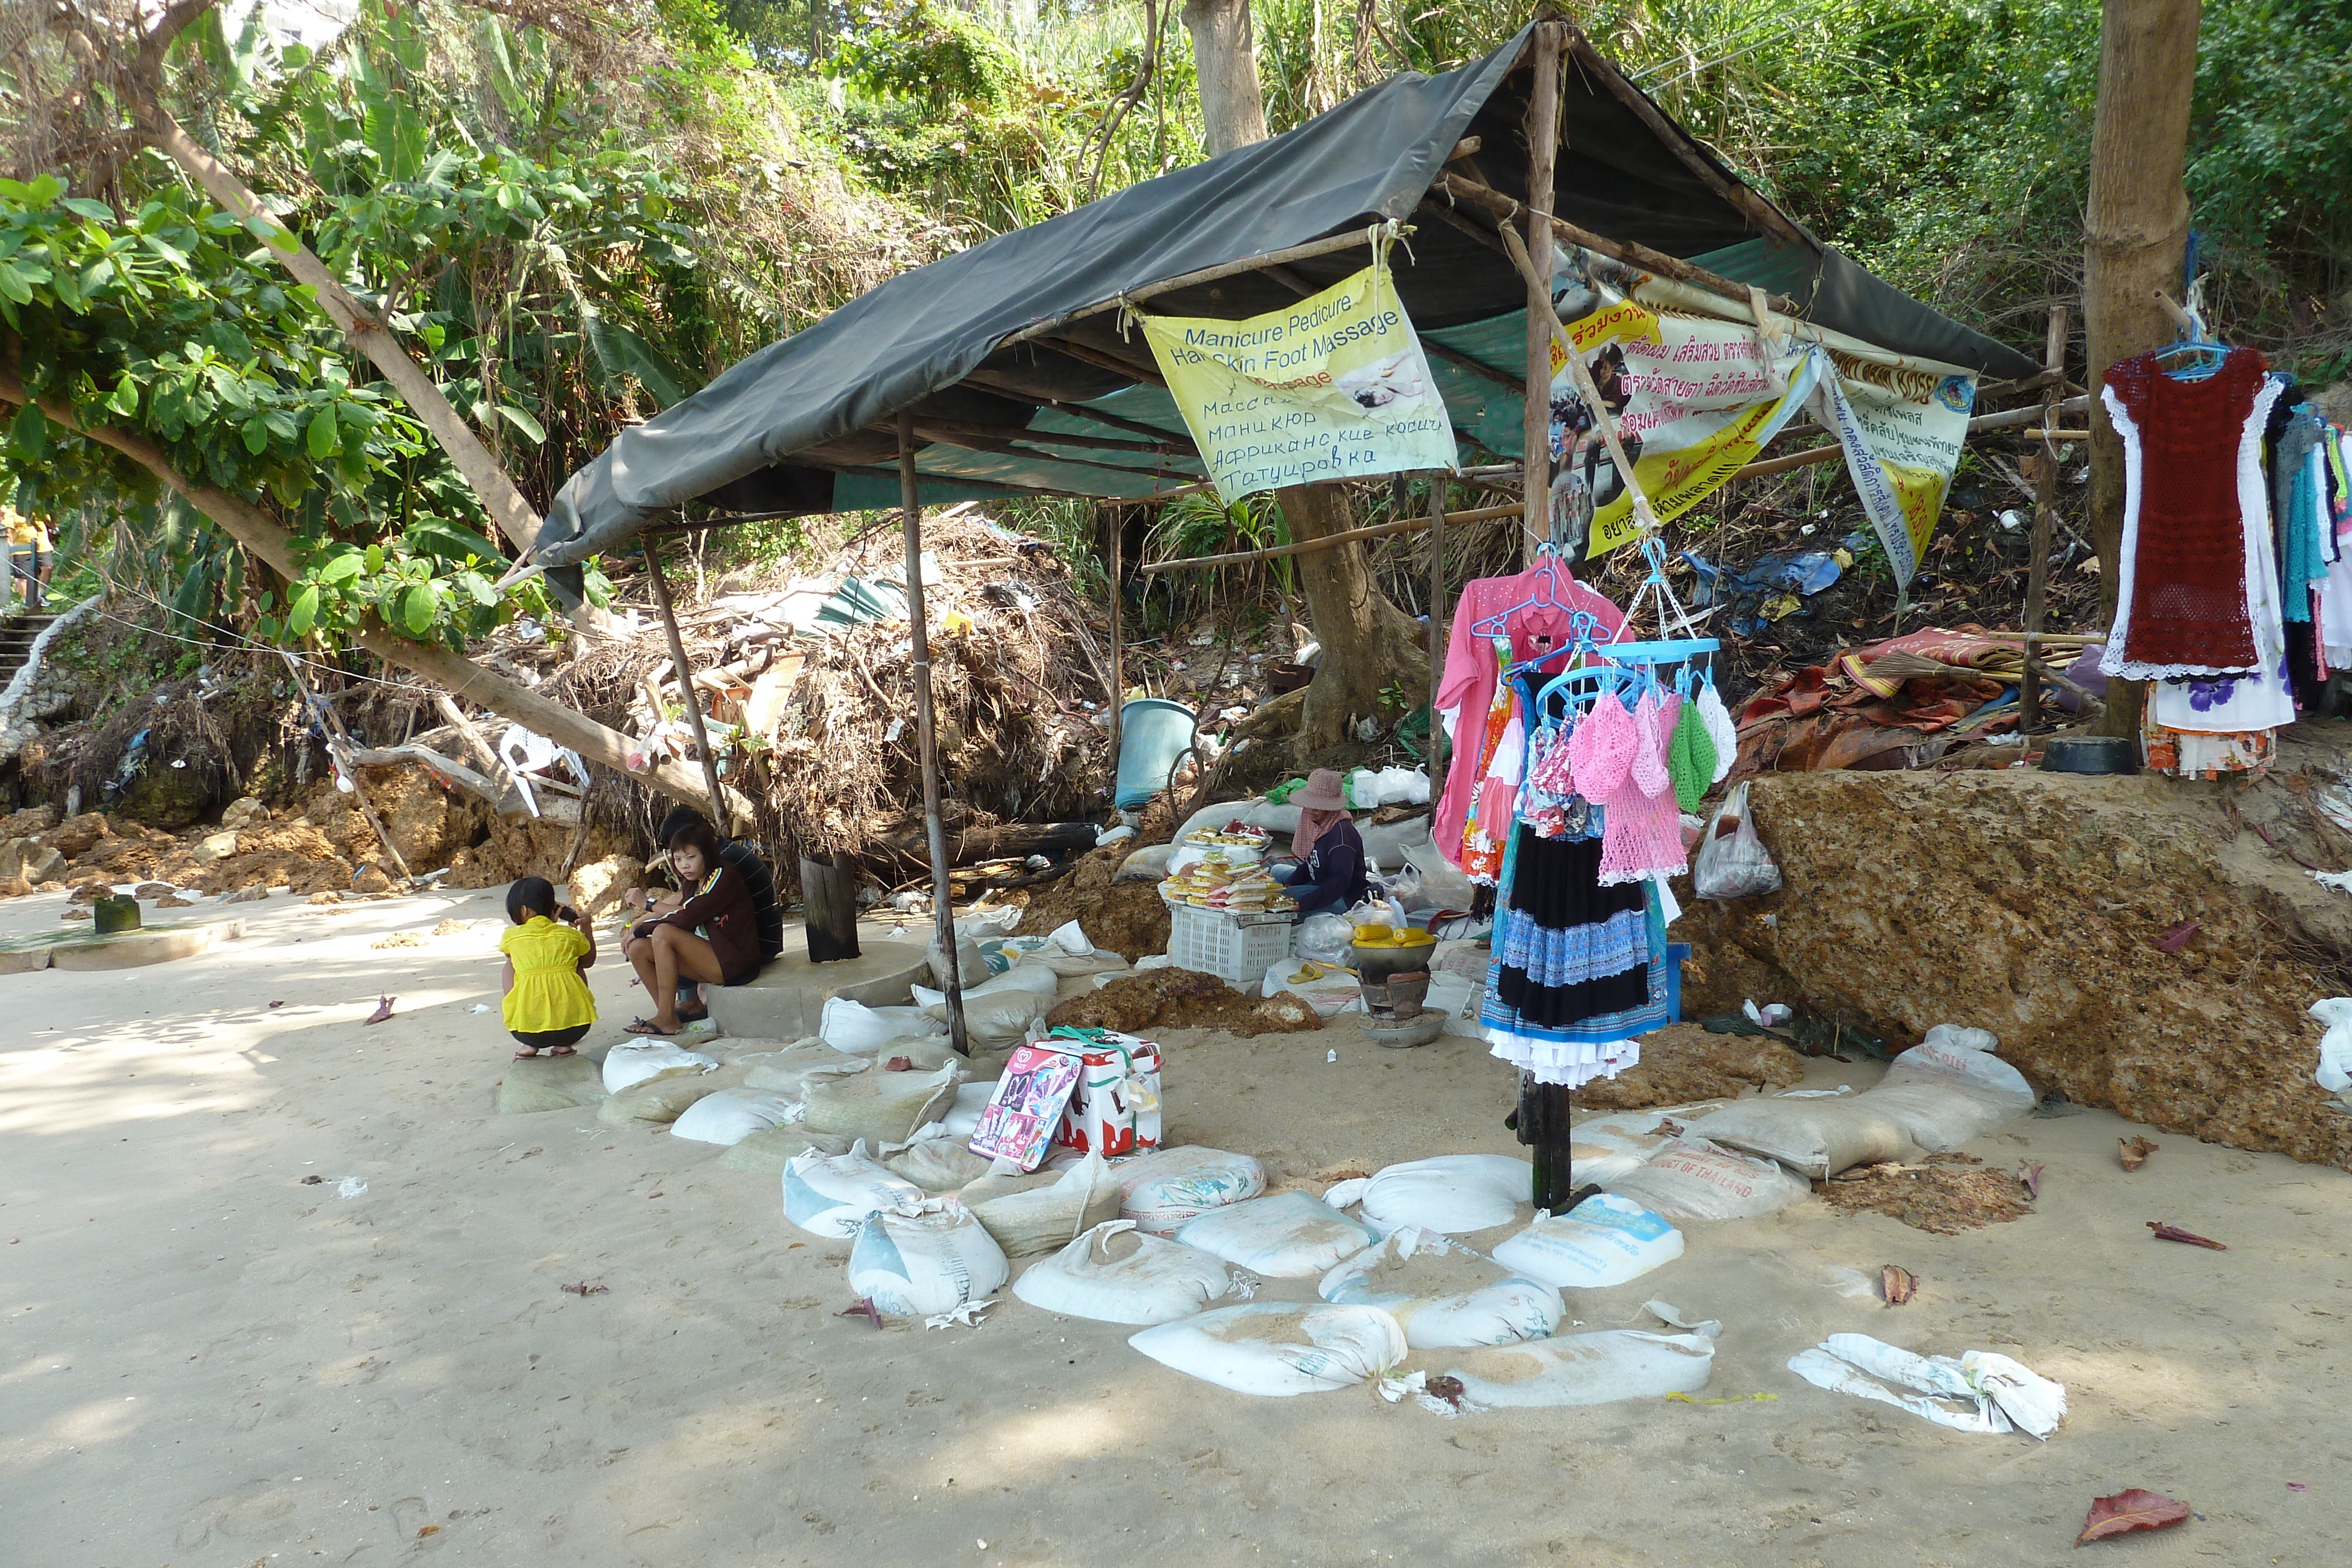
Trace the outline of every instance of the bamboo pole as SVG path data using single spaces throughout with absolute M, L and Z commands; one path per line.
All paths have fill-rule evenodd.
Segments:
M 1438 715 L 1437 698 L 1442 681 L 1446 643 L 1445 625 L 1445 504 L 1448 476 L 1444 470 L 1430 470 L 1429 526 L 1431 556 L 1428 582 L 1429 738 L 1426 756 L 1429 776 L 1435 786 L 1442 786 L 1445 774 L 1442 758 L 1444 733 Z
M 1113 298 L 1081 307 L 1021 329 L 1003 341 L 1002 347 L 1051 335 L 1067 324 L 1154 297 L 1274 266 L 1345 251 L 1367 245 L 1372 237 L 1368 229 L 1358 229 L 1202 268 L 1155 283 L 1138 286 Z M 1409 225 L 1402 232 L 1412 232 Z
M 1395 519 L 1290 544 L 1250 550 L 1152 563 L 1138 568 L 1139 575 L 1153 575 L 1183 569 L 1245 563 L 1312 553 L 1344 544 L 1430 527 L 1433 519 L 1427 516 Z M 1520 503 L 1445 513 L 1443 520 L 1454 524 L 1473 524 L 1524 515 Z
M 651 541 L 641 541 L 641 549 L 667 640 L 714 810 L 713 822 L 721 838 L 732 838 L 730 814 L 719 780 L 715 755 L 708 736 L 693 679 L 674 611 L 672 599 Z
M 1532 264 L 1520 267 L 1526 280 L 1527 317 L 1523 402 L 1523 535 L 1520 555 L 1525 561 L 1550 534 L 1549 465 L 1551 350 L 1551 219 L 1558 149 L 1562 26 L 1557 21 L 1538 22 L 1530 51 L 1533 78 L 1525 128 L 1528 145 L 1527 236 L 1523 253 Z M 1515 262 L 1523 252 L 1514 249 Z
M 515 787 L 505 761 L 488 744 L 478 729 L 459 706 L 445 693 L 436 691 L 432 695 L 436 709 L 457 731 L 477 758 L 485 764 L 487 776 L 494 790 L 494 804 L 502 806 L 506 793 Z
M 948 853 L 941 816 L 940 788 L 925 597 L 921 569 L 921 509 L 915 456 L 917 441 L 911 408 L 898 414 L 898 462 L 901 485 L 904 555 L 919 755 L 940 959 L 940 979 L 944 992 L 952 1048 L 961 1056 L 971 1055 L 963 1008 Z
M 2035 507 L 2030 538 L 2030 559 L 2024 621 L 2026 662 L 2020 690 L 2020 732 L 2030 735 L 2040 724 L 2042 686 L 2039 658 L 2045 611 L 2047 570 L 2053 526 L 2057 459 L 2053 432 L 2062 387 L 2053 381 L 2045 392 L 2042 406 L 2041 454 L 2035 475 Z M 2062 304 L 2050 309 L 2045 342 L 2045 374 L 2063 371 L 2069 312 Z

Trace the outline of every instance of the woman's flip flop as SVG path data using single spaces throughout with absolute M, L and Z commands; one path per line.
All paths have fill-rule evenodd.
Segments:
M 655 1020 L 642 1017 L 634 1019 L 625 1028 L 625 1031 L 634 1035 L 669 1038 L 678 1031 L 661 1029 Z

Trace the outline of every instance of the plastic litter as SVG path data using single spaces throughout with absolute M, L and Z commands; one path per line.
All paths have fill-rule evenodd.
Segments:
M 1633 1172 L 1601 1183 L 1606 1190 L 1628 1198 L 1669 1220 L 1710 1220 L 1756 1218 L 1791 1205 L 1811 1194 L 1810 1182 L 1774 1161 L 1730 1150 L 1693 1134 L 1670 1140 Z
M 1645 1309 L 1681 1333 L 1664 1333 L 1641 1330 L 1611 1330 L 1572 1334 L 1472 1351 L 1447 1372 L 1463 1385 L 1465 1408 L 1570 1406 L 1693 1393 L 1706 1386 L 1721 1323 L 1713 1321 L 1685 1322 L 1677 1308 L 1653 1300 Z
M 1748 785 L 1745 781 L 1732 788 L 1709 823 L 1696 857 L 1693 872 L 1693 890 L 1699 898 L 1729 900 L 1775 892 L 1782 885 L 1781 873 L 1758 835 L 1748 808 Z
M 1102 1222 L 1025 1270 L 1013 1287 L 1016 1297 L 1043 1310 L 1098 1322 L 1148 1325 L 1171 1322 L 1195 1314 L 1233 1290 L 1233 1279 L 1224 1262 L 1197 1249 L 1139 1231 L 1131 1219 Z
M 933 1211 L 908 1216 L 884 1210 L 866 1217 L 857 1232 L 848 1265 L 850 1288 L 883 1312 L 906 1315 L 945 1314 L 982 1298 L 992 1298 L 1006 1282 L 1010 1268 L 1003 1252 L 971 1213 L 951 1204 Z
M 719 1065 L 713 1057 L 686 1050 L 668 1040 L 655 1040 L 643 1044 L 616 1044 L 610 1049 L 602 1066 L 602 1082 L 607 1093 L 614 1093 L 668 1074 L 707 1072 Z
M 2065 1387 L 1997 1353 L 1969 1351 L 1957 1360 L 1940 1355 L 1924 1357 L 1858 1333 L 1839 1333 L 1790 1359 L 1788 1368 L 1818 1387 L 1895 1406 L 1956 1431 L 2000 1434 L 2021 1429 L 2044 1441 L 2066 1416 Z M 1917 1392 L 1906 1395 L 1885 1385 L 1891 1383 Z
M 1215 1208 L 1181 1227 L 1175 1239 L 1272 1279 L 1317 1277 L 1378 1239 L 1370 1228 L 1307 1192 L 1292 1191 L 1249 1199 Z
M 1324 1202 L 1338 1208 L 1361 1205 L 1363 1219 L 1384 1233 L 1405 1226 L 1450 1234 L 1467 1233 L 1511 1224 L 1520 1206 L 1532 1202 L 1533 1180 L 1531 1164 L 1507 1155 L 1454 1155 L 1389 1166 L 1370 1177 L 1338 1182 L 1324 1194 Z
M 744 1087 L 717 1090 L 686 1108 L 669 1126 L 673 1136 L 730 1147 L 753 1133 L 797 1119 L 800 1109 L 798 1102 L 786 1094 Z
M 1171 1237 L 1187 1223 L 1213 1209 L 1257 1197 L 1265 1189 L 1264 1167 L 1252 1156 L 1195 1145 L 1163 1148 L 1120 1162 L 1113 1173 L 1121 1190 L 1120 1217 L 1135 1221 L 1139 1231 Z
M 1625 1283 L 1684 1255 L 1685 1237 L 1662 1218 L 1627 1198 L 1605 1192 L 1586 1199 L 1567 1214 L 1543 1218 L 1495 1249 L 1494 1260 L 1517 1273 L 1554 1287 L 1596 1289 Z
M 1559 1293 L 1551 1285 L 1506 1270 L 1498 1258 L 1490 1263 L 1473 1249 L 1437 1232 L 1406 1227 L 1333 1268 L 1320 1281 L 1318 1292 L 1326 1301 L 1381 1307 L 1394 1316 L 1414 1349 L 1461 1348 L 1540 1338 L 1553 1333 L 1564 1312 Z M 1450 1257 L 1484 1269 L 1491 1282 L 1474 1289 L 1439 1293 L 1393 1288 L 1434 1271 L 1408 1266 L 1417 1257 L 1427 1262 Z
M 2337 998 L 2320 1000 L 2309 1009 L 2310 1014 L 2327 1027 L 2321 1043 L 2318 1067 L 2314 1077 L 2320 1087 L 2339 1095 L 2352 1090 L 2352 998 Z
M 1402 1331 L 1392 1315 L 1374 1306 L 1256 1302 L 1215 1310 L 1145 1329 L 1128 1341 L 1139 1353 L 1175 1370 L 1238 1393 L 1259 1396 L 1284 1396 L 1346 1388 L 1385 1374 L 1403 1359 L 1409 1349 Z
M 843 1239 L 856 1236 L 868 1216 L 885 1210 L 903 1214 L 919 1213 L 925 1197 L 918 1186 L 890 1172 L 869 1156 L 865 1141 L 858 1140 L 845 1155 L 826 1155 L 814 1150 L 786 1161 L 781 1180 L 785 1218 L 799 1228 L 822 1237 Z

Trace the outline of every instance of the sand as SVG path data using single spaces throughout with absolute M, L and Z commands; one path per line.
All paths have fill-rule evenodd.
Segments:
M 2352 1319 L 2352 1176 L 2167 1134 L 2141 1171 L 2119 1169 L 2115 1141 L 2137 1129 L 2104 1111 L 2023 1122 L 1971 1147 L 1994 1169 L 2044 1163 L 2041 1201 L 2022 1219 L 1941 1237 L 1810 1199 L 1768 1220 L 1689 1228 L 1690 1253 L 1626 1288 L 1570 1294 L 1568 1327 L 1637 1326 L 1647 1297 L 1726 1324 L 1707 1397 L 1776 1395 L 1717 1406 L 1662 1401 L 1444 1419 L 1360 1391 L 1256 1401 L 1187 1379 L 1133 1353 L 1122 1327 L 1053 1318 L 1008 1297 L 978 1330 L 845 1319 L 846 1244 L 802 1236 L 782 1221 L 774 1177 L 725 1169 L 720 1150 L 569 1109 L 500 1118 L 490 1108 L 509 1047 L 496 1028 L 495 893 L 311 908 L 290 897 L 191 914 L 245 917 L 250 935 L 194 960 L 130 973 L 0 977 L 0 1561 L 50 1568 L 234 1568 L 303 1563 L 650 1565 L 1240 1563 L 1981 1565 L 2064 1563 L 2092 1496 L 2141 1485 L 2187 1500 L 2204 1516 L 2174 1531 L 2096 1548 L 2145 1565 L 2346 1562 L 2346 1327 Z M 1317 1034 L 1239 1040 L 1168 1033 L 1167 1121 L 1179 1137 L 1260 1155 L 1276 1184 L 1444 1152 L 1506 1151 L 1510 1075 L 1466 1041 L 1381 1051 L 1347 1019 Z M 1788 1355 L 1843 1329 L 1933 1352 L 1995 1348 L 2068 1385 L 2074 1414 L 2051 1442 L 1965 1436 L 1801 1384 Z M 599 967 L 597 1053 L 644 1003 L 618 967 Z M 0 908 L 0 933 L 55 926 L 62 895 Z M 1887 1261 L 1920 1276 L 1917 1300 L 1889 1310 L 1874 1289 Z M 2162 1218 L 2229 1243 L 2225 1253 L 2154 1241 L 2145 1221 Z M 370 944 L 448 917 L 482 923 L 413 949 Z M 1813 1061 L 1806 1082 L 1867 1083 L 1878 1068 Z M 1271 1282 L 1259 1299 L 1307 1301 L 1305 1281 Z M 388 1024 L 359 1023 L 384 992 L 399 998 Z

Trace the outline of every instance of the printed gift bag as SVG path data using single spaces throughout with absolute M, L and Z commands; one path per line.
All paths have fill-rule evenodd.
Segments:
M 1085 1070 L 1079 1056 L 1041 1043 L 1018 1046 L 1007 1060 L 1003 1072 L 968 1145 L 971 1152 L 986 1159 L 1009 1159 L 1024 1171 L 1033 1171 L 1042 1163 L 1064 1120 L 1064 1113 Z
M 1114 1030 L 1064 1028 L 1054 1030 L 1039 1045 L 1073 1051 L 1083 1064 L 1083 1075 L 1069 1100 L 1055 1140 L 1059 1145 L 1110 1158 L 1158 1147 L 1161 1130 L 1160 1083 L 1161 1056 L 1156 1043 Z

